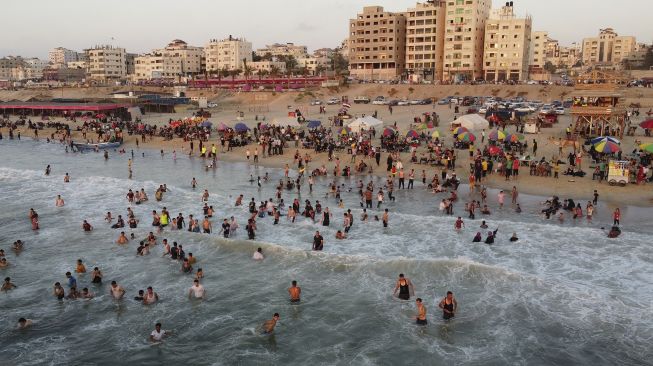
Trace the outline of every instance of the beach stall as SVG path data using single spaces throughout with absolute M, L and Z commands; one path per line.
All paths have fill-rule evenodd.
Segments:
M 278 118 L 274 118 L 270 124 L 272 126 L 284 127 L 288 126 L 293 127 L 300 127 L 300 125 L 296 117 L 282 117 Z
M 610 160 L 608 166 L 608 181 L 609 185 L 614 186 L 614 185 L 625 186 L 629 181 L 630 173 L 628 168 L 629 164 L 629 161 L 624 161 Z
M 489 122 L 483 117 L 476 114 L 468 114 L 460 117 L 450 123 L 450 129 L 453 130 L 458 127 L 463 127 L 471 131 L 480 131 L 484 129 L 489 129 Z
M 359 132 L 365 130 L 367 130 L 374 127 L 375 128 L 383 125 L 383 121 L 382 121 L 371 116 L 361 117 L 356 119 L 347 125 L 353 131 Z

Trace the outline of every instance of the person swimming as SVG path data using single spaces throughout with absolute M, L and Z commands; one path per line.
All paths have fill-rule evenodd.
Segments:
M 409 300 L 412 292 L 414 295 L 414 287 L 412 283 L 409 279 L 405 277 L 403 273 L 400 273 L 394 290 L 394 294 L 400 299 L 405 300 Z M 399 292 L 397 296 L 397 291 Z
M 261 327 L 261 331 L 260 331 L 262 335 L 267 335 L 272 334 L 277 323 L 280 318 L 280 316 L 278 313 L 274 313 L 272 319 L 266 321 Z
M 477 232 L 472 241 L 473 242 L 481 242 L 482 240 L 482 234 L 479 232 Z
M 516 233 L 514 231 L 513 233 L 510 239 L 509 238 L 510 242 L 515 242 L 519 240 Z

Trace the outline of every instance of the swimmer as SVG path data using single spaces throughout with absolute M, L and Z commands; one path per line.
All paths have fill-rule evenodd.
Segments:
M 267 335 L 272 334 L 277 323 L 280 318 L 280 316 L 278 313 L 274 313 L 274 314 L 271 320 L 267 320 L 262 326 L 261 333 L 263 335 Z
M 6 277 L 0 289 L 0 290 L 5 292 L 8 291 L 18 287 L 16 285 L 12 283 L 10 277 Z
M 513 233 L 510 239 L 509 238 L 510 242 L 515 242 L 519 240 L 515 232 L 513 232 Z
M 415 317 L 417 326 L 418 325 L 427 325 L 426 313 L 426 309 L 422 302 L 422 298 L 417 298 L 416 300 L 416 304 L 418 313 L 416 317 Z
M 403 273 L 400 273 L 394 290 L 393 295 L 396 295 L 399 299 L 406 300 L 410 299 L 411 293 L 414 297 L 414 287 L 412 283 L 409 279 L 405 277 Z M 400 293 L 397 295 L 397 291 Z
M 159 300 L 158 293 L 154 292 L 152 287 L 150 286 L 151 287 L 147 287 L 147 291 L 143 299 L 143 304 L 146 305 L 153 304 Z
M 86 273 L 86 269 L 83 263 L 82 259 L 78 259 L 77 262 L 77 264 L 75 272 L 78 273 Z
M 101 284 L 103 275 L 102 274 L 98 267 L 94 267 L 94 268 L 91 275 L 92 279 L 92 281 L 91 282 L 95 284 Z
M 457 303 L 451 291 L 447 291 L 446 297 L 439 302 L 439 306 L 443 311 L 443 318 L 446 320 L 453 318 L 457 309 Z
M 252 259 L 255 260 L 259 261 L 264 259 L 264 257 L 262 253 L 262 248 L 259 247 L 255 253 L 253 255 Z
M 22 241 L 20 240 L 18 240 L 14 242 L 12 248 L 16 253 L 17 254 L 22 251 L 24 246 Z
M 111 284 L 110 293 L 114 299 L 118 300 L 122 299 L 125 293 L 125 290 L 114 281 L 112 281 Z
M 481 242 L 482 240 L 482 234 L 479 232 L 477 232 L 472 241 L 473 242 Z
M 84 299 L 92 299 L 94 296 L 94 294 L 90 292 L 88 288 L 84 288 L 83 287 L 82 292 L 80 297 Z
M 480 226 L 480 228 L 485 229 L 489 228 L 488 227 L 488 225 L 487 225 L 485 220 L 483 220 Z
M 164 337 L 172 335 L 172 332 L 160 329 L 162 327 L 161 323 L 156 323 L 155 328 L 151 333 L 149 337 L 150 341 L 153 342 L 158 342 L 162 341 Z
M 134 300 L 139 301 L 141 301 L 142 302 L 144 298 L 144 290 L 139 290 L 138 293 L 138 295 L 134 297 Z
M 68 183 L 70 181 L 70 177 L 68 173 L 65 173 L 64 180 L 65 183 Z
M 57 195 L 57 198 L 55 203 L 56 207 L 63 207 L 65 204 L 64 200 L 61 197 L 61 195 Z
M 345 233 L 344 233 L 340 230 L 338 230 L 335 235 L 336 239 L 343 240 L 341 239 L 346 239 L 347 237 Z
M 129 239 L 125 236 L 125 232 L 123 230 L 120 235 L 116 242 L 118 244 L 124 244 L 128 243 Z
M 16 328 L 19 329 L 25 329 L 30 327 L 31 325 L 32 327 L 33 322 L 32 320 L 24 318 L 21 317 L 18 321 Z
M 292 303 L 296 303 L 300 302 L 301 289 L 298 285 L 297 287 L 297 282 L 298 281 L 294 280 L 291 283 L 291 287 L 287 289 L 290 296 L 290 302 Z
M 202 269 L 203 268 L 198 268 L 197 272 L 196 273 L 195 279 L 198 280 L 202 280 L 200 279 L 204 278 L 204 273 Z
M 9 264 L 6 259 L 7 258 L 0 258 L 0 268 L 6 268 Z
M 193 177 L 191 183 L 192 189 L 195 189 L 197 185 L 197 182 L 195 177 Z
M 105 221 L 109 222 L 110 224 L 113 219 L 111 212 L 107 212 L 106 216 L 105 217 Z
M 454 228 L 458 233 L 465 226 L 463 221 L 461 217 L 458 217 L 454 224 Z
M 54 288 L 53 293 L 55 297 L 60 300 L 63 300 L 65 296 L 65 291 L 64 289 L 59 282 L 57 282 L 54 284 Z
M 89 232 L 93 230 L 92 224 L 91 226 L 87 221 L 88 220 L 83 220 L 83 222 L 82 227 L 85 232 Z
M 205 294 L 206 292 L 203 286 L 201 285 L 200 284 L 198 279 L 195 279 L 194 282 L 193 286 L 190 287 L 188 294 L 189 300 L 193 297 L 199 299 L 204 299 Z

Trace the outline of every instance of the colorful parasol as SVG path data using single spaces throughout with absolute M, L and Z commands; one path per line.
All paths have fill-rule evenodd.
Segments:
M 640 123 L 639 126 L 644 129 L 653 129 L 653 119 L 649 119 Z
M 594 145 L 594 148 L 597 152 L 602 153 L 615 153 L 621 150 L 619 146 L 615 143 L 607 140 Z
M 217 128 L 217 131 L 225 131 L 229 128 L 225 123 L 221 122 L 221 124 L 220 122 Z
M 343 127 L 337 132 L 342 135 L 347 135 L 349 132 L 350 131 L 348 127 Z
M 475 135 L 470 132 L 467 132 L 467 131 L 457 135 L 458 140 L 464 142 L 472 143 L 474 142 L 476 138 Z
M 595 145 L 601 142 L 609 141 L 614 143 L 616 144 L 620 144 L 620 141 L 617 139 L 613 137 L 607 136 L 599 136 L 601 137 L 597 137 L 591 140 L 590 141 L 592 145 Z
M 406 134 L 407 137 L 414 138 L 419 138 L 419 133 L 417 131 L 413 130 L 409 130 Z
M 512 142 L 515 143 L 524 140 L 524 136 L 519 134 L 509 134 L 505 137 L 504 141 Z
M 503 140 L 506 138 L 507 134 L 503 131 L 497 129 L 491 131 L 488 136 L 488 139 L 492 141 Z
M 389 137 L 394 135 L 396 131 L 394 129 L 387 127 L 383 130 L 382 136 Z
M 645 143 L 640 145 L 639 144 L 639 148 L 644 151 L 649 153 L 653 153 L 653 143 Z
M 440 138 L 440 136 L 441 136 L 439 131 L 437 130 L 435 130 L 431 135 L 432 138 Z
M 488 151 L 490 155 L 497 155 L 501 153 L 502 151 L 502 149 L 498 146 L 493 146 L 495 145 L 488 147 Z
M 468 132 L 468 129 L 464 127 L 458 127 L 454 129 L 453 132 L 454 135 L 459 135 L 465 132 Z

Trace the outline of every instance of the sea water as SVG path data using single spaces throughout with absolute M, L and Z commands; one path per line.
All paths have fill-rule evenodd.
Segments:
M 311 195 L 304 181 L 300 200 L 318 200 L 333 213 L 330 228 L 301 217 L 293 224 L 282 217 L 278 226 L 268 217 L 257 220 L 257 241 L 246 240 L 247 203 L 253 196 L 257 202 L 271 198 L 284 171 L 240 163 L 218 162 L 217 168 L 206 170 L 202 159 L 147 150 L 135 150 L 132 179 L 128 178 L 127 155 L 111 151 L 108 161 L 100 153 L 68 154 L 61 145 L 30 141 L 0 141 L 0 247 L 6 250 L 10 267 L 0 270 L 2 277 L 10 276 L 18 288 L 0 295 L 0 365 L 66 364 L 183 364 L 203 365 L 256 364 L 377 365 L 423 364 L 534 365 L 652 364 L 653 317 L 653 233 L 650 208 L 623 207 L 623 234 L 617 239 L 608 239 L 600 227 L 609 227 L 613 206 L 599 201 L 594 221 L 545 219 L 540 214 L 542 197 L 519 195 L 524 213 L 516 214 L 510 204 L 498 208 L 495 189 L 489 191 L 490 216 L 477 215 L 460 234 L 453 230 L 455 216 L 463 216 L 466 186 L 460 188 L 463 199 L 456 205 L 454 217 L 444 215 L 436 209 L 443 196 L 431 193 L 417 180 L 414 190 L 396 190 L 396 201 L 382 205 L 391 211 L 388 229 L 372 219 L 364 224 L 355 182 L 374 180 L 379 187 L 384 180 L 368 176 L 338 178 L 346 208 L 338 208 L 336 199 L 324 196 L 333 178 L 318 178 Z M 177 242 L 199 259 L 195 267 L 204 268 L 207 300 L 201 301 L 187 299 L 193 276 L 181 273 L 180 264 L 162 256 L 162 245 L 156 245 L 149 256 L 136 256 L 137 240 L 121 247 L 115 244 L 119 231 L 102 220 L 107 211 L 127 217 L 126 191 L 144 188 L 151 201 L 131 206 L 140 222 L 138 229 L 122 229 L 142 240 L 151 230 L 151 212 L 166 207 L 174 218 L 179 212 L 201 217 L 203 188 L 210 192 L 209 204 L 216 210 L 212 225 L 218 229 L 222 219 L 234 216 L 241 226 L 233 238 L 165 229 L 156 236 Z M 55 281 L 66 285 L 65 271 L 74 271 L 76 260 L 82 258 L 89 273 L 77 275 L 78 288 L 87 287 L 97 295 L 93 300 L 56 300 L 51 292 Z M 415 302 L 397 300 L 391 293 L 399 272 L 410 278 L 428 310 L 428 327 L 414 325 Z M 448 290 L 453 291 L 459 306 L 455 320 L 444 322 L 437 305 Z M 470 242 L 479 227 L 482 218 L 499 231 L 494 246 Z M 342 228 L 342 214 L 349 207 L 354 213 L 354 224 L 347 240 L 335 240 L 335 231 Z M 162 300 L 147 307 L 132 299 L 139 290 L 151 285 Z M 262 337 L 254 329 L 277 312 L 282 315 L 273 336 Z M 156 346 L 146 339 L 157 321 L 174 334 Z M 302 287 L 302 304 L 289 304 L 287 289 L 293 279 Z M 123 301 L 114 301 L 107 292 L 113 279 L 128 291 Z M 320 229 L 325 239 L 324 252 L 310 252 L 313 234 Z M 33 232 L 27 215 L 30 207 L 39 212 L 41 229 Z M 23 332 L 13 329 L 19 316 L 35 320 L 32 328 Z M 91 285 L 90 271 L 97 266 L 104 273 L 103 286 Z M 154 190 L 165 182 L 169 190 L 161 202 L 154 201 Z M 17 238 L 25 242 L 25 250 L 17 256 L 9 247 Z M 257 247 L 262 247 L 267 259 L 258 263 L 250 258 Z M 260 189 L 249 178 L 267 174 L 271 177 Z M 81 229 L 82 220 L 88 220 L 95 228 L 90 234 Z M 63 195 L 65 207 L 55 207 L 56 194 Z M 287 206 L 298 193 L 284 191 Z M 244 194 L 243 207 L 233 206 L 237 195 Z M 514 231 L 521 238 L 517 243 L 507 241 Z M 198 179 L 198 189 L 190 188 L 191 177 Z M 50 176 L 43 175 L 46 164 L 53 166 Z M 72 176 L 69 184 L 62 181 L 66 171 Z M 371 217 L 383 214 L 376 209 L 368 210 Z

